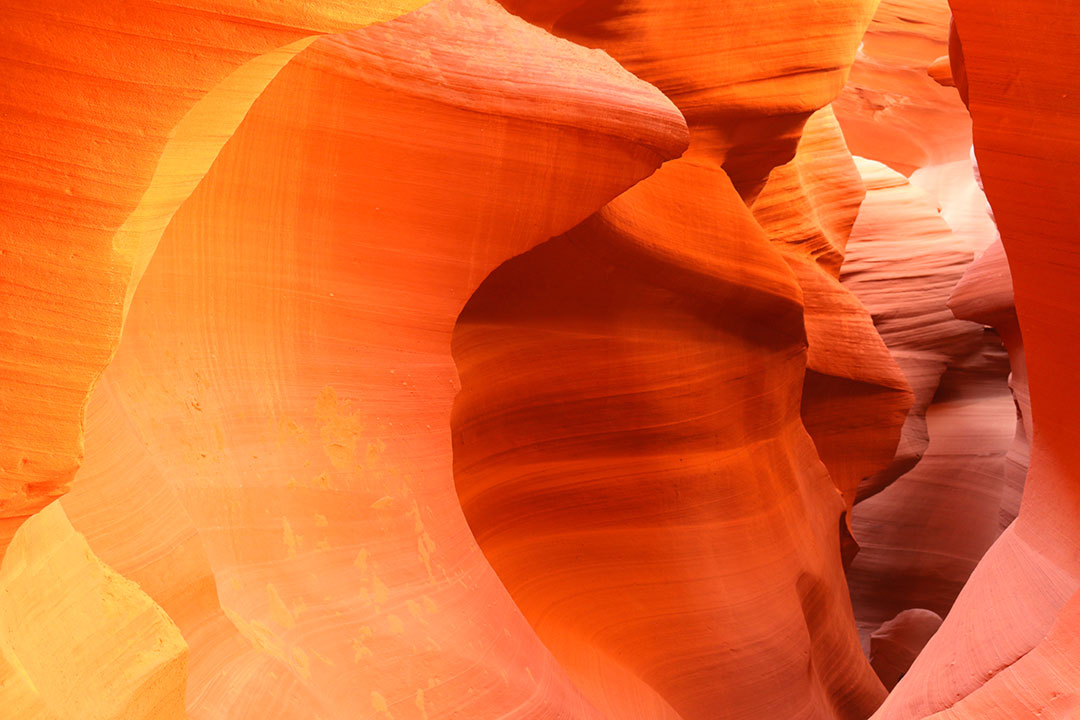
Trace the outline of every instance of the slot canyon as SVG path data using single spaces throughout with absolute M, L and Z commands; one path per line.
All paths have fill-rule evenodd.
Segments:
M 1080 720 L 1080 183 L 1080 3 L 1050 0 L 1 0 L 0 19 L 0 720 Z

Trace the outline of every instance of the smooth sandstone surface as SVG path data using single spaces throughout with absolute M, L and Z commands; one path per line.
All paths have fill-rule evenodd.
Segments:
M 68 503 L 74 522 L 104 559 L 138 582 L 173 616 L 192 647 L 187 702 L 190 717 L 599 718 L 536 638 L 480 553 L 459 508 L 453 487 L 449 415 L 458 382 L 449 349 L 452 325 L 472 290 L 498 263 L 570 227 L 686 147 L 686 126 L 677 109 L 657 91 L 619 68 L 610 58 L 555 38 L 483 0 L 441 2 L 384 26 L 317 41 L 270 84 L 165 234 L 129 309 L 123 340 L 90 405 L 86 466 Z M 131 508 L 121 515 L 102 510 L 117 502 Z
M 1014 303 L 1011 274 L 1002 243 L 999 238 L 970 266 L 950 296 L 949 307 L 957 317 L 983 323 L 994 328 L 1002 339 L 1010 359 L 1009 385 L 1013 398 L 1016 413 L 1015 434 L 1006 455 L 1005 483 L 1000 514 L 1000 524 L 1003 531 L 1018 516 L 1027 471 L 1030 464 L 1030 439 L 1033 433 L 1030 394 L 1028 388 L 1024 346 Z
M 892 458 L 913 398 L 899 366 L 880 336 L 867 309 L 839 280 L 852 229 L 866 201 L 863 180 L 848 150 L 831 106 L 810 117 L 794 160 L 774 170 L 751 209 L 796 276 L 803 293 L 805 325 L 808 345 L 807 370 L 801 402 L 801 416 L 822 460 L 851 510 L 861 481 L 887 464 Z M 855 544 L 844 536 L 845 556 L 854 553 Z
M 852 516 L 852 532 L 861 549 L 848 570 L 848 580 L 863 647 L 874 656 L 872 635 L 888 631 L 887 622 L 908 612 L 930 611 L 944 618 L 982 555 L 1007 525 L 1022 484 L 1008 455 L 1016 432 L 1016 413 L 1007 382 L 1011 368 L 998 335 L 956 318 L 951 294 L 972 266 L 973 251 L 985 246 L 994 236 L 970 163 L 954 163 L 917 170 L 911 181 L 881 164 L 859 159 L 868 190 L 848 248 L 842 279 L 871 310 L 878 328 L 917 394 L 893 462 L 884 470 L 863 480 Z M 898 655 L 874 666 L 890 688 L 908 668 Z M 946 205 L 940 208 L 914 180 L 919 175 Z M 909 636 L 903 657 L 908 666 L 920 649 Z M 1007 281 L 998 291 L 1012 297 Z M 932 632 L 919 636 L 924 643 Z
M 870 636 L 870 657 L 872 666 L 887 688 L 891 690 L 903 676 L 926 644 L 942 623 L 942 618 L 935 612 L 920 608 L 910 608 L 902 611 L 876 629 Z
M 956 320 L 948 306 L 950 294 L 973 259 L 973 252 L 964 239 L 956 236 L 926 193 L 883 164 L 860 158 L 856 163 L 868 191 L 852 232 L 840 277 L 843 284 L 868 308 L 876 327 L 915 394 L 895 456 L 887 467 L 862 479 L 858 496 L 859 501 L 881 491 L 920 460 L 929 442 L 925 413 L 937 390 L 940 379 L 952 361 L 969 353 L 981 337 L 981 329 L 973 323 Z
M 1005 459 L 1014 438 L 1016 413 L 1007 382 L 1009 359 L 997 334 L 988 330 L 965 358 L 955 358 L 942 378 L 926 414 L 929 444 L 918 465 L 877 494 L 856 505 L 851 525 L 862 548 L 846 573 L 863 642 L 889 618 L 908 609 L 927 609 L 944 618 L 980 559 L 1002 531 L 1001 508 L 1010 503 Z
M 722 174 L 676 160 L 571 232 L 501 267 L 470 301 L 455 333 L 455 356 L 463 382 L 455 407 L 455 472 L 463 509 L 493 567 L 548 646 L 611 717 L 709 717 L 720 703 L 735 716 L 857 717 L 880 702 L 880 692 L 853 635 L 841 571 L 838 525 L 845 503 L 819 460 L 798 412 L 805 363 L 797 284 Z M 695 271 L 648 248 L 658 228 L 677 228 L 717 270 L 705 293 L 691 293 Z M 728 237 L 732 254 L 757 261 L 735 269 L 711 259 L 710 240 Z M 553 267 L 575 268 L 566 285 L 552 289 L 543 279 Z M 627 670 L 636 688 L 647 682 L 661 697 L 645 706 L 646 691 L 625 691 Z M 685 204 L 689 188 L 712 190 L 692 208 Z M 787 322 L 784 342 L 775 335 L 782 317 Z
M 733 717 L 861 717 L 878 705 L 883 692 L 856 643 L 842 577 L 840 538 L 846 499 L 821 463 L 800 411 L 807 359 L 804 308 L 819 300 L 816 325 L 874 341 L 862 355 L 880 363 L 860 370 L 875 378 L 887 375 L 901 404 L 907 402 L 905 385 L 863 310 L 846 295 L 829 272 L 811 267 L 830 241 L 842 245 L 861 192 L 847 153 L 836 148 L 835 122 L 823 115 L 821 136 L 809 140 L 802 161 L 774 176 L 775 169 L 796 159 L 801 127 L 837 93 L 871 6 L 795 2 L 785 9 L 834 32 L 835 45 L 810 41 L 771 8 L 752 17 L 750 7 L 701 4 L 691 12 L 660 3 L 635 2 L 618 5 L 507 3 L 517 11 L 578 43 L 599 47 L 673 98 L 691 126 L 690 149 L 576 228 L 498 269 L 471 299 L 455 331 L 454 354 L 463 382 L 454 410 L 455 476 L 463 510 L 486 556 L 539 635 L 596 705 L 613 717 L 712 717 L 720 706 Z M 818 246 L 795 247 L 801 219 L 783 201 L 821 209 L 821 219 L 809 222 Z M 852 342 L 849 355 L 819 347 L 822 368 L 852 375 L 859 348 Z M 853 182 L 835 192 L 810 176 L 845 171 Z M 799 52 L 814 70 L 798 78 L 771 68 L 786 67 Z M 769 232 L 746 205 L 760 199 Z M 785 256 L 808 271 L 804 286 Z M 907 405 L 892 416 L 897 433 Z
M 1080 22 L 1074 10 L 1058 3 L 976 2 L 956 0 L 952 3 L 962 54 L 951 53 L 954 78 L 964 78 L 971 110 L 980 173 L 1008 254 L 1030 388 L 1032 438 L 1031 465 L 1018 517 L 981 562 L 945 623 L 876 717 L 899 718 L 931 716 L 940 718 L 1069 717 L 1078 705 L 1075 682 L 1076 636 L 1075 594 L 1080 583 L 1077 496 L 1072 468 L 1077 446 L 1077 426 L 1068 419 L 1078 391 L 1068 378 L 1080 337 L 1075 320 L 1075 254 L 1070 247 L 1078 210 L 1067 194 L 1080 172 L 1080 149 L 1075 132 L 1080 116 L 1080 104 L 1069 88 L 1077 54 L 1075 41 Z M 996 641 L 981 645 L 974 642 L 975 629 Z
M 0 408 L 6 420 L 0 447 L 0 553 L 24 520 L 67 490 L 83 455 L 83 415 L 90 391 L 116 349 L 130 298 L 170 218 L 199 182 L 256 97 L 280 69 L 318 33 L 343 30 L 393 18 L 423 3 L 418 0 L 320 1 L 302 4 L 233 0 L 85 2 L 70 0 L 45 5 L 31 0 L 15 0 L 0 7 L 4 36 L 0 51 L 0 144 L 3 149 L 0 179 L 5 209 L 0 219 L 0 309 L 5 320 L 0 345 Z
M 0 11 L 0 412 L 0 717 L 66 720 L 281 718 L 701 720 L 931 720 L 1073 718 L 1080 710 L 1080 495 L 1075 488 L 1077 304 L 1072 190 L 1080 179 L 1080 103 L 1073 92 L 1080 10 L 1039 0 L 781 0 L 765 3 L 557 0 L 366 0 L 7 3 Z
M 955 319 L 948 305 L 950 294 L 974 256 L 964 238 L 953 232 L 928 196 L 903 176 L 880 163 L 859 158 L 856 162 L 868 190 L 847 247 L 841 280 L 870 310 L 877 329 L 914 390 L 915 401 L 907 417 L 895 455 L 884 469 L 863 478 L 852 517 L 852 532 L 861 549 L 846 572 L 862 644 L 873 660 L 872 634 L 889 631 L 884 625 L 907 612 L 931 611 L 943 617 L 979 558 L 999 532 L 996 503 L 984 529 L 966 521 L 985 495 L 993 500 L 1005 468 L 1001 456 L 1010 438 L 1007 422 L 1005 438 L 996 445 L 981 424 L 973 437 L 981 446 L 971 447 L 969 406 L 980 396 L 981 384 L 998 379 L 995 397 L 1004 402 L 1005 420 L 1011 419 L 1012 406 L 1005 380 L 1008 371 L 1001 345 L 991 336 L 984 344 L 982 327 Z M 896 658 L 875 669 L 889 688 L 907 668 Z M 965 357 L 968 365 L 985 366 L 990 378 L 960 372 Z M 1002 471 L 995 476 L 996 465 L 979 473 L 972 465 L 996 460 Z M 907 651 L 909 664 L 921 646 Z M 976 420 L 988 417 L 979 405 Z M 948 383 L 942 379 L 955 370 Z
M 0 567 L 0 695 L 4 716 L 21 720 L 179 720 L 185 717 L 185 690 L 188 647 L 171 618 L 131 580 L 125 579 L 95 556 L 84 537 L 75 532 L 60 505 L 54 502 L 27 522 L 10 547 Z M 63 598 L 54 598 L 58 588 L 64 588 Z
M 942 86 L 934 76 L 935 69 L 948 64 L 950 11 L 948 0 L 882 0 L 859 49 L 849 81 L 834 106 L 853 155 L 880 161 L 908 177 L 918 169 L 964 159 L 971 144 L 971 120 L 956 90 Z
M 956 308 L 948 297 L 969 262 L 997 239 L 997 231 L 969 159 L 970 123 L 963 101 L 966 80 L 962 71 L 954 79 L 947 52 L 961 56 L 955 24 L 949 21 L 947 2 L 883 2 L 878 9 L 853 69 L 852 79 L 835 106 L 851 148 L 910 176 L 910 187 L 899 181 L 891 201 L 875 202 L 882 183 L 868 178 L 868 196 L 853 234 L 892 240 L 865 253 L 854 241 L 845 264 L 845 279 L 871 310 L 884 339 L 899 362 L 917 395 L 895 458 L 888 468 L 863 480 L 852 517 L 853 537 L 862 549 L 847 573 L 863 645 L 870 652 L 870 634 L 894 614 L 931 608 L 944 615 L 985 549 L 1016 515 L 1026 467 L 1025 430 L 1017 421 L 1004 381 L 1008 372 L 1022 402 L 1023 349 L 1007 330 L 1000 333 L 1010 347 L 1010 365 L 1004 365 L 999 340 L 991 334 L 977 342 L 977 328 L 951 319 Z M 981 308 L 983 293 L 1002 295 L 1001 303 L 1012 304 L 1008 280 L 991 288 L 969 283 L 971 304 Z M 890 687 L 907 666 L 895 664 L 899 656 L 890 660 L 883 679 Z M 969 309 L 961 318 L 997 326 L 987 313 Z M 904 653 L 908 665 L 920 648 L 911 645 Z M 959 87 L 959 92 L 933 86 Z M 873 172 L 885 178 L 884 167 Z

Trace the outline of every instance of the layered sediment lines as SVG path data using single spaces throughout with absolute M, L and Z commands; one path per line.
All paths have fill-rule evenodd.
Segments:
M 551 36 L 484 0 L 441 2 L 391 24 L 319 41 L 288 65 L 260 96 L 197 190 L 173 218 L 129 307 L 123 339 L 89 406 L 86 467 L 64 507 L 99 557 L 142 586 L 172 616 L 191 648 L 186 708 L 191 717 L 599 718 L 536 637 L 483 558 L 461 514 L 452 479 L 449 415 L 457 381 L 449 346 L 455 318 L 475 287 L 497 264 L 571 227 L 686 147 L 686 124 L 671 102 L 604 56 Z
M 1080 392 L 1071 378 L 1080 335 L 1075 294 L 1077 262 L 1072 239 L 1080 211 L 1068 195 L 1080 177 L 1080 147 L 1074 130 L 1080 123 L 1080 99 L 1069 90 L 1078 55 L 1075 39 L 1080 30 L 1076 9 L 1054 3 L 952 1 L 962 54 L 952 52 L 953 76 L 966 82 L 980 171 L 1009 260 L 1030 388 L 1032 438 L 1031 463 L 1019 515 L 980 563 L 943 626 L 875 718 L 962 718 L 1069 717 L 1080 704 L 1075 687 L 1080 640 L 1076 593 L 1080 583 L 1080 525 L 1080 495 L 1076 488 L 1074 467 L 1080 431 L 1071 419 Z
M 954 233 L 928 195 L 901 175 L 879 163 L 860 159 L 859 164 L 868 191 L 853 232 L 841 278 L 872 312 L 877 327 L 915 392 L 915 400 L 894 458 L 887 468 L 863 480 L 851 524 L 861 549 L 847 573 L 861 640 L 890 687 L 908 669 L 899 656 L 881 660 L 890 650 L 879 643 L 875 653 L 872 634 L 904 634 L 903 658 L 909 664 L 918 652 L 914 639 L 927 640 L 932 632 L 905 630 L 911 612 L 927 612 L 943 618 L 981 557 L 1002 531 L 1002 508 L 1010 505 L 1014 494 L 1004 460 L 1015 433 L 1016 415 L 1007 380 L 1011 367 L 999 336 L 981 325 L 955 318 L 950 297 L 972 263 L 975 221 L 967 222 L 964 233 Z M 963 197 L 977 202 L 976 211 L 986 213 L 977 194 Z M 954 202 L 954 215 L 971 215 Z M 975 184 L 969 167 L 967 181 Z
M 929 442 L 925 416 L 943 374 L 952 362 L 972 352 L 983 334 L 980 326 L 956 319 L 947 304 L 952 291 L 973 259 L 972 248 L 952 231 L 928 196 L 902 175 L 877 162 L 859 159 L 858 166 L 867 190 L 847 250 L 841 277 L 844 286 L 854 293 L 874 317 L 875 326 L 914 392 L 914 400 L 892 462 L 885 468 L 864 478 L 859 489 L 859 501 L 872 496 L 916 465 Z
M 794 160 L 774 170 L 750 209 L 794 273 L 802 290 L 808 347 L 807 370 L 801 402 L 801 416 L 834 483 L 843 494 L 848 511 L 854 503 L 861 480 L 888 464 L 894 455 L 900 432 L 913 400 L 903 374 L 881 338 L 866 307 L 839 280 L 848 242 L 866 194 L 862 178 L 830 106 L 814 114 L 807 123 Z M 845 553 L 849 560 L 856 548 L 845 531 Z
M 1027 471 L 1030 464 L 1030 440 L 1032 433 L 1030 394 L 1028 388 L 1024 347 L 1014 303 L 1011 273 L 1000 238 L 986 249 L 968 269 L 950 297 L 949 306 L 956 317 L 981 323 L 994 329 L 1001 338 L 1009 355 L 1011 371 L 1008 380 L 1015 408 L 1015 433 L 1005 458 L 1005 484 L 1003 488 L 1000 515 L 1000 526 L 1003 531 L 1018 515 Z
M 0 346 L 0 399 L 5 422 L 0 448 L 0 553 L 24 520 L 67 490 L 82 457 L 83 414 L 90 390 L 116 349 L 128 302 L 168 221 L 201 179 L 254 100 L 281 67 L 319 33 L 344 30 L 395 17 L 421 4 L 420 0 L 374 0 L 342 6 L 331 1 L 300 4 L 235 1 L 85 3 L 68 2 L 55 6 L 17 0 L 0 9 L 5 38 L 0 52 L 0 145 L 4 159 L 0 171 L 0 188 L 6 208 L 0 219 L 0 309 L 5 319 Z
M 37 5 L 21 1 L 4 5 L 0 89 L 0 411 L 0 715 L 36 720 L 295 718 L 610 720 L 980 720 L 1072 717 L 1080 708 L 1080 502 L 1074 361 L 1080 346 L 1074 189 L 1080 182 L 1080 101 L 1073 91 L 1080 15 L 1049 0 L 952 0 L 955 23 L 944 0 L 784 0 L 772 3 L 642 0 L 461 0 L 309 3 L 208 0 Z
M 950 295 L 973 259 L 995 240 L 997 232 L 972 168 L 969 117 L 962 98 L 966 81 L 962 72 L 954 79 L 946 53 L 960 54 L 944 0 L 885 1 L 879 7 L 855 62 L 850 83 L 834 105 L 851 149 L 898 170 L 859 160 L 869 191 L 848 247 L 842 278 L 871 311 L 877 327 L 916 395 L 892 464 L 862 481 L 852 516 L 853 534 L 861 549 L 847 573 L 861 638 L 883 681 L 892 688 L 931 634 L 924 616 L 912 631 L 910 612 L 945 616 L 983 553 L 1014 517 L 1027 458 L 1006 378 L 1024 376 L 1022 349 L 1004 356 L 1000 336 L 954 318 Z M 984 292 L 1002 294 L 1011 305 L 1011 287 L 1006 283 L 968 291 L 972 298 Z M 996 325 L 986 312 L 956 313 L 978 324 Z M 880 638 L 875 650 L 871 634 L 903 638 L 902 644 Z
M 453 347 L 463 385 L 454 408 L 455 478 L 463 510 L 485 554 L 536 631 L 588 697 L 611 718 L 712 718 L 720 707 L 731 717 L 863 718 L 884 696 L 857 644 L 842 574 L 839 528 L 846 505 L 803 423 L 801 402 L 807 364 L 805 308 L 820 297 L 815 329 L 845 329 L 836 269 L 815 267 L 831 243 L 842 245 L 861 191 L 856 177 L 849 187 L 827 188 L 809 176 L 850 163 L 826 117 L 799 164 L 796 153 L 804 123 L 838 93 L 870 6 L 847 3 L 791 3 L 783 8 L 700 4 L 690 11 L 650 2 L 561 4 L 512 2 L 507 5 L 575 42 L 600 48 L 671 97 L 691 125 L 691 149 L 569 232 L 502 266 L 478 289 L 459 319 Z M 901 399 L 907 392 L 865 313 L 852 299 L 852 313 L 878 345 Z M 819 26 L 829 42 L 812 42 L 795 31 L 792 16 Z M 806 228 L 783 201 L 822 211 Z M 819 361 L 831 371 L 841 356 L 821 343 Z M 746 205 L 759 199 L 770 233 Z M 797 235 L 805 229 L 814 237 L 800 249 Z M 792 267 L 807 268 L 805 285 Z M 892 419 L 897 433 L 906 407 Z
M 133 581 L 123 578 L 94 555 L 84 538 L 75 532 L 60 505 L 55 502 L 26 522 L 0 564 L 0 697 L 5 717 L 27 720 L 67 720 L 72 717 L 135 720 L 180 720 L 186 717 L 185 696 L 188 647 L 175 623 Z

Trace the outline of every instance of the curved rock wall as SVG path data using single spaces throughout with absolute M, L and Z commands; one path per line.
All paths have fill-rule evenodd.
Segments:
M 953 76 L 966 81 L 980 172 L 1009 259 L 1030 389 L 1032 439 L 1031 462 L 1019 515 L 979 565 L 946 622 L 876 718 L 936 717 L 946 718 L 1067 717 L 1076 711 L 1077 627 L 1075 594 L 1080 584 L 1077 526 L 1078 496 L 1072 470 L 1078 431 L 1069 418 L 1077 390 L 1070 376 L 1078 334 L 1075 319 L 1075 265 L 1071 244 L 1078 210 L 1067 194 L 1080 172 L 1080 150 L 1074 129 L 1080 124 L 1080 104 L 1071 89 L 1071 77 L 1078 62 L 1076 38 L 1080 25 L 1075 9 L 1059 3 L 979 2 L 952 0 L 961 53 L 953 53 Z M 994 643 L 978 643 L 980 636 L 994 637 Z M 1022 352 L 1014 341 L 1011 351 Z
M 779 0 L 767 3 L 637 0 L 355 1 L 7 3 L 0 33 L 0 312 L 0 666 L 0 715 L 47 720 L 190 718 L 537 718 L 866 720 L 1069 717 L 1077 711 L 1080 494 L 1072 481 L 1076 263 L 1070 249 L 1080 107 L 1072 91 L 1080 12 L 1050 1 L 953 0 L 954 22 L 944 0 Z
M 635 1 L 626 4 L 586 3 L 567 8 L 518 2 L 507 5 L 576 42 L 605 49 L 630 70 L 664 90 L 688 119 L 691 149 L 571 231 L 499 268 L 481 287 L 460 318 L 453 346 L 463 385 L 454 409 L 455 475 L 463 510 L 486 556 L 540 636 L 594 702 L 612 717 L 713 717 L 720 706 L 734 717 L 863 717 L 879 703 L 883 692 L 858 649 L 841 572 L 840 530 L 859 475 L 890 459 L 909 402 L 907 387 L 861 306 L 838 284 L 839 255 L 863 191 L 831 116 L 822 113 L 799 144 L 802 126 L 837 93 L 871 5 L 794 2 L 785 10 L 832 33 L 833 43 L 812 44 L 779 14 L 704 3 L 692 9 Z M 851 461 L 836 453 L 837 477 L 830 477 L 802 418 L 820 419 L 821 447 L 830 447 L 828 396 L 803 403 L 807 363 L 842 386 L 871 383 L 886 397 L 866 435 L 883 446 Z M 798 54 L 807 72 L 798 78 L 784 71 Z M 830 332 L 848 342 L 826 343 Z M 858 408 L 861 397 L 841 401 Z
M 483 0 L 443 2 L 385 26 L 319 41 L 284 69 L 253 106 L 198 189 L 171 222 L 129 308 L 123 341 L 89 405 L 88 464 L 65 508 L 101 558 L 141 585 L 173 617 L 191 648 L 186 708 L 191 717 L 598 717 L 528 627 L 484 560 L 460 512 L 452 486 L 449 412 L 457 381 L 449 350 L 452 325 L 473 288 L 501 261 L 563 231 L 684 149 L 686 124 L 670 101 L 604 56 L 559 40 Z
M 48 7 L 32 1 L 6 2 L 0 12 L 4 29 L 0 135 L 5 160 L 0 175 L 6 209 L 0 221 L 0 303 L 5 320 L 4 341 L 0 347 L 0 391 L 6 423 L 0 446 L 0 552 L 24 520 L 66 491 L 82 458 L 83 414 L 90 391 L 116 349 L 130 298 L 170 218 L 198 183 L 259 93 L 289 59 L 309 44 L 314 33 L 342 30 L 392 18 L 422 4 L 417 0 L 374 0 L 343 6 L 334 2 L 298 4 L 244 0 L 188 3 L 129 0 L 125 2 L 64 2 Z

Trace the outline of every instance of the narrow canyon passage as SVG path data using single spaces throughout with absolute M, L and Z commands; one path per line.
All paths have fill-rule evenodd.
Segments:
M 0 146 L 0 629 L 0 720 L 497 720 L 1003 720 L 1075 717 L 1080 710 L 1080 502 L 1073 477 L 1080 258 L 1073 247 L 1080 171 L 1080 9 L 1045 0 L 678 0 L 362 0 L 358 3 L 233 0 L 92 2 L 0 7 Z

